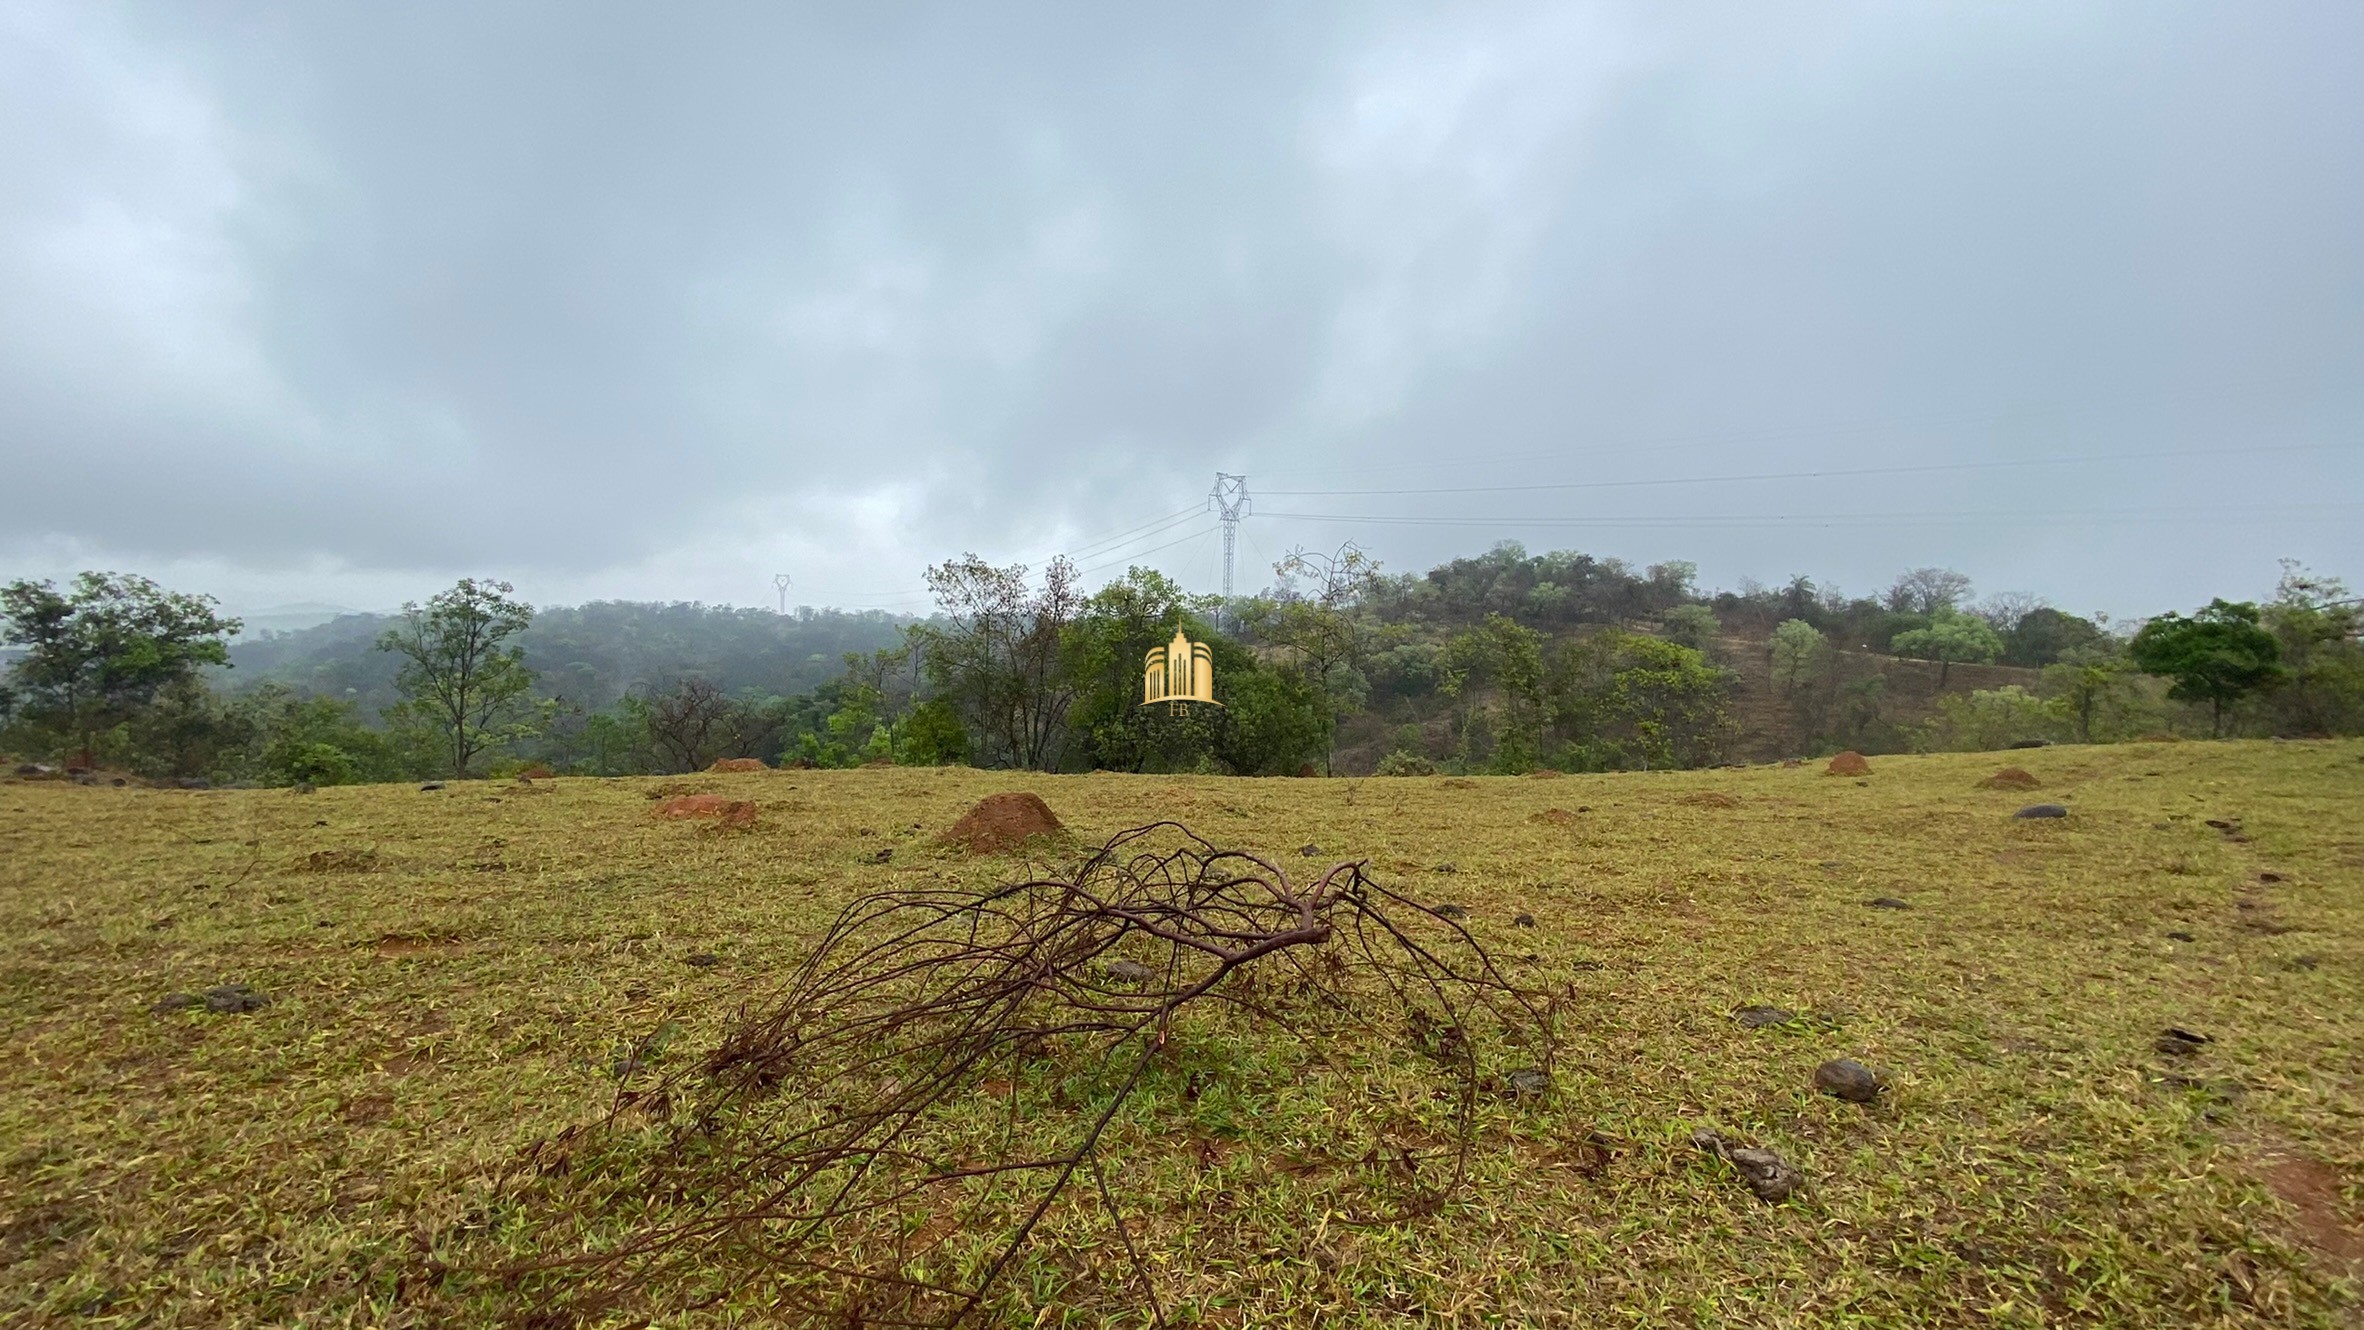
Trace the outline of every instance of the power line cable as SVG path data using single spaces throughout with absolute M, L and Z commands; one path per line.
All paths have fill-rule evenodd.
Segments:
M 2007 459 L 1977 462 L 1920 464 L 1915 465 L 1626 480 L 1527 483 L 1512 485 L 1410 488 L 1404 489 L 1266 490 L 1268 496 L 1309 497 L 1349 497 L 1505 493 L 1629 488 L 1802 479 L 1821 479 L 1884 475 L 1925 474 L 1991 469 L 2075 465 L 2134 460 L 2146 461 L 2328 450 L 2351 450 L 2363 445 L 2352 443 L 2322 443 L 2245 448 L 2110 454 L 2063 458 Z

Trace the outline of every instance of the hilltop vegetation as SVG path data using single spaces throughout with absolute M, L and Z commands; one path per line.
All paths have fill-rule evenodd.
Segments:
M 741 1002 L 770 995 L 847 901 L 883 887 L 980 888 L 1073 863 L 1116 830 L 1168 816 L 1302 873 L 1361 858 L 1380 883 L 1461 913 L 1469 933 L 1560 1013 L 1548 1090 L 1481 1097 L 1468 1175 L 1435 1209 L 1374 1223 L 1356 1217 L 1445 1180 L 1451 1119 L 1422 1063 L 1380 1037 L 1338 1038 L 1312 1060 L 1281 1056 L 1247 1011 L 1192 1007 L 1105 1140 L 1106 1191 L 1155 1275 L 1145 1290 L 1093 1185 L 1044 1217 L 980 1324 L 1145 1325 L 1150 1296 L 1177 1325 L 1725 1325 L 2334 1327 L 2353 1319 L 2364 1159 L 2364 744 L 2349 742 L 2072 746 L 2014 755 L 2036 792 L 1982 789 L 1992 756 L 1880 757 L 1860 780 L 1808 768 L 1523 778 L 1286 781 L 901 769 L 282 790 L 190 792 L 0 780 L 0 1300 L 8 1324 L 525 1324 L 574 1285 L 557 1272 L 516 1286 L 502 1272 L 702 1212 L 636 1139 L 589 1136 L 625 1086 L 705 1059 Z M 1099 1113 L 1108 1096 L 1058 1047 L 961 1081 L 962 1129 L 1049 1145 Z M 771 1320 L 772 1272 L 721 1247 L 638 1297 L 670 1327 Z M 980 796 L 1016 786 L 1043 794 L 1073 833 L 1030 859 L 971 857 L 933 839 Z M 1690 1141 L 1701 1128 L 1783 1155 L 1806 1185 L 1776 1205 Z M 737 833 L 652 817 L 657 791 L 711 792 L 756 807 Z M 1815 1092 L 1816 1064 L 1844 1056 L 1875 1067 L 1889 1087 L 1867 1106 Z M 2066 819 L 2013 820 L 2030 798 L 2061 801 Z M 159 1002 L 229 984 L 218 1011 Z M 890 1231 L 939 1237 L 931 1215 L 895 1213 Z M 881 1259 L 874 1237 L 848 1234 L 847 1261 Z
M 21 581 L 6 590 L 4 634 L 18 652 L 0 687 L 0 752 L 163 779 L 320 784 L 543 768 L 588 776 L 692 771 L 727 757 L 831 767 L 873 762 L 1239 774 L 1579 771 L 1702 766 L 1783 756 L 2122 741 L 2147 734 L 2324 736 L 2364 732 L 2364 616 L 2343 585 L 2290 566 L 2270 603 L 2225 603 L 2116 627 L 2014 595 L 1973 600 L 1969 580 L 1945 569 L 1913 569 L 1880 596 L 1849 596 L 1807 580 L 1707 593 L 1685 563 L 1649 566 L 1507 545 L 1415 575 L 1387 573 L 1354 546 L 1287 557 L 1268 591 L 1228 602 L 1191 594 L 1146 568 L 1090 589 L 1061 561 L 1035 575 L 966 557 L 929 570 L 938 610 L 930 617 L 606 603 L 534 611 L 497 583 L 471 580 L 396 617 L 350 616 L 307 631 L 236 643 L 209 601 L 120 576 L 90 574 L 68 590 Z M 1141 708 L 1141 661 L 1180 629 L 1213 650 L 1218 707 Z M 468 641 L 489 628 L 497 697 L 463 680 Z

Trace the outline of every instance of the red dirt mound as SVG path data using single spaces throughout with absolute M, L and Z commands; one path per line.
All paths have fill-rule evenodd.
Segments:
M 714 794 L 694 794 L 672 798 L 660 803 L 655 811 L 659 817 L 674 819 L 711 817 L 724 827 L 749 827 L 754 824 L 757 808 L 753 801 L 733 800 Z
M 1870 774 L 1871 769 L 1867 761 L 1860 753 L 1853 750 L 1846 750 L 1833 757 L 1827 767 L 1825 774 L 1840 776 L 1861 776 Z
M 745 757 L 719 759 L 707 769 L 711 772 L 725 773 L 765 771 L 771 769 L 761 759 Z
M 1012 792 L 987 796 L 939 837 L 944 841 L 964 845 L 972 854 L 994 853 L 1016 848 L 1031 838 L 1057 834 L 1065 828 L 1040 797 L 1030 792 Z
M 2033 774 L 2016 767 L 2002 769 L 1978 782 L 1979 788 L 2002 790 L 2024 790 L 2038 788 L 2041 783 Z

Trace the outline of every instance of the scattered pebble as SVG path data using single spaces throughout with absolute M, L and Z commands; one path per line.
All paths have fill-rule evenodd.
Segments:
M 2043 819 L 2066 818 L 2070 811 L 2063 805 L 2052 803 L 2030 805 L 2022 808 L 2013 814 L 2014 819 Z
M 176 1012 L 204 1005 L 204 999 L 194 994 L 178 992 L 168 994 L 150 1007 L 151 1011 L 160 1014 Z
M 1525 928 L 1536 928 L 1536 920 L 1532 914 L 1523 912 L 1516 915 L 1513 920 L 1514 926 Z
M 419 788 L 420 792 L 431 792 L 446 789 L 445 783 L 440 781 L 431 781 L 422 784 Z
M 1302 857 L 1315 857 L 1322 853 L 1318 844 L 1308 843 L 1300 847 L 1299 852 Z
M 1899 898 L 1883 896 L 1869 900 L 1867 904 L 1870 908 L 1893 910 L 1907 910 L 1912 907 L 1905 901 Z
M 1738 1146 L 1715 1132 L 1703 1129 L 1692 1135 L 1693 1145 L 1730 1163 L 1754 1194 L 1767 1202 L 1777 1202 L 1790 1198 L 1804 1183 L 1803 1175 L 1773 1150 Z
M 1744 1028 L 1756 1029 L 1785 1023 L 1795 1018 L 1795 1013 L 1788 1009 L 1763 1005 L 1752 1005 L 1742 1007 L 1733 1013 L 1733 1019 Z
M 1458 872 L 1458 864 L 1450 861 L 1437 864 L 1432 871 L 1439 874 L 1454 874 Z
M 208 1011 L 227 1014 L 251 1012 L 269 1005 L 272 998 L 243 983 L 231 983 L 210 988 L 204 994 L 203 1001 Z
M 881 849 L 875 855 L 869 856 L 870 862 L 878 864 L 886 864 L 890 862 L 894 852 L 893 847 L 889 846 Z
M 1445 903 L 1433 907 L 1433 912 L 1440 917 L 1450 920 L 1464 920 L 1469 917 L 1467 909 L 1459 904 Z
M 1146 964 L 1129 959 L 1119 959 L 1105 963 L 1103 968 L 1110 977 L 1122 982 L 1138 984 L 1148 982 L 1156 977 L 1156 971 Z
M 719 958 L 716 954 L 708 952 L 701 952 L 688 955 L 684 958 L 686 964 L 700 968 L 709 968 L 719 964 Z
M 1539 1096 L 1549 1091 L 1552 1082 L 1549 1074 L 1537 1068 L 1522 1068 L 1509 1073 L 1505 1082 L 1514 1095 L 1522 1097 Z
M 2166 937 L 2172 941 L 2190 943 L 2197 940 L 2195 935 L 2187 931 L 2179 930 L 2168 931 Z
M 2153 1046 L 2162 1054 L 2174 1057 L 2187 1057 L 2197 1054 L 2204 1045 L 2212 1042 L 2211 1037 L 2177 1027 L 2170 1027 L 2161 1033 Z
M 2283 875 L 2277 872 L 2269 871 L 2261 871 L 2258 875 L 2258 881 L 2265 883 L 2278 883 L 2285 880 Z
M 1815 1087 L 1823 1093 L 1848 1102 L 1861 1104 L 1873 1102 L 1884 1088 L 1880 1078 L 1871 1069 L 1852 1059 L 1841 1058 L 1825 1061 L 1816 1068 L 1813 1078 Z

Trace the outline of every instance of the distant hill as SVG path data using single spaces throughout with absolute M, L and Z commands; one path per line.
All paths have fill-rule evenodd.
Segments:
M 784 616 L 772 611 L 687 603 L 596 602 L 541 610 L 517 640 L 539 677 L 538 692 L 595 710 L 613 705 L 634 686 L 694 674 L 731 690 L 789 695 L 808 691 L 843 672 L 842 655 L 898 645 L 910 617 L 871 611 L 804 610 Z M 393 686 L 398 660 L 374 646 L 379 635 L 395 622 L 395 615 L 348 613 L 300 630 L 241 639 L 231 646 L 231 687 L 274 681 L 357 703 L 367 720 L 398 699 Z

